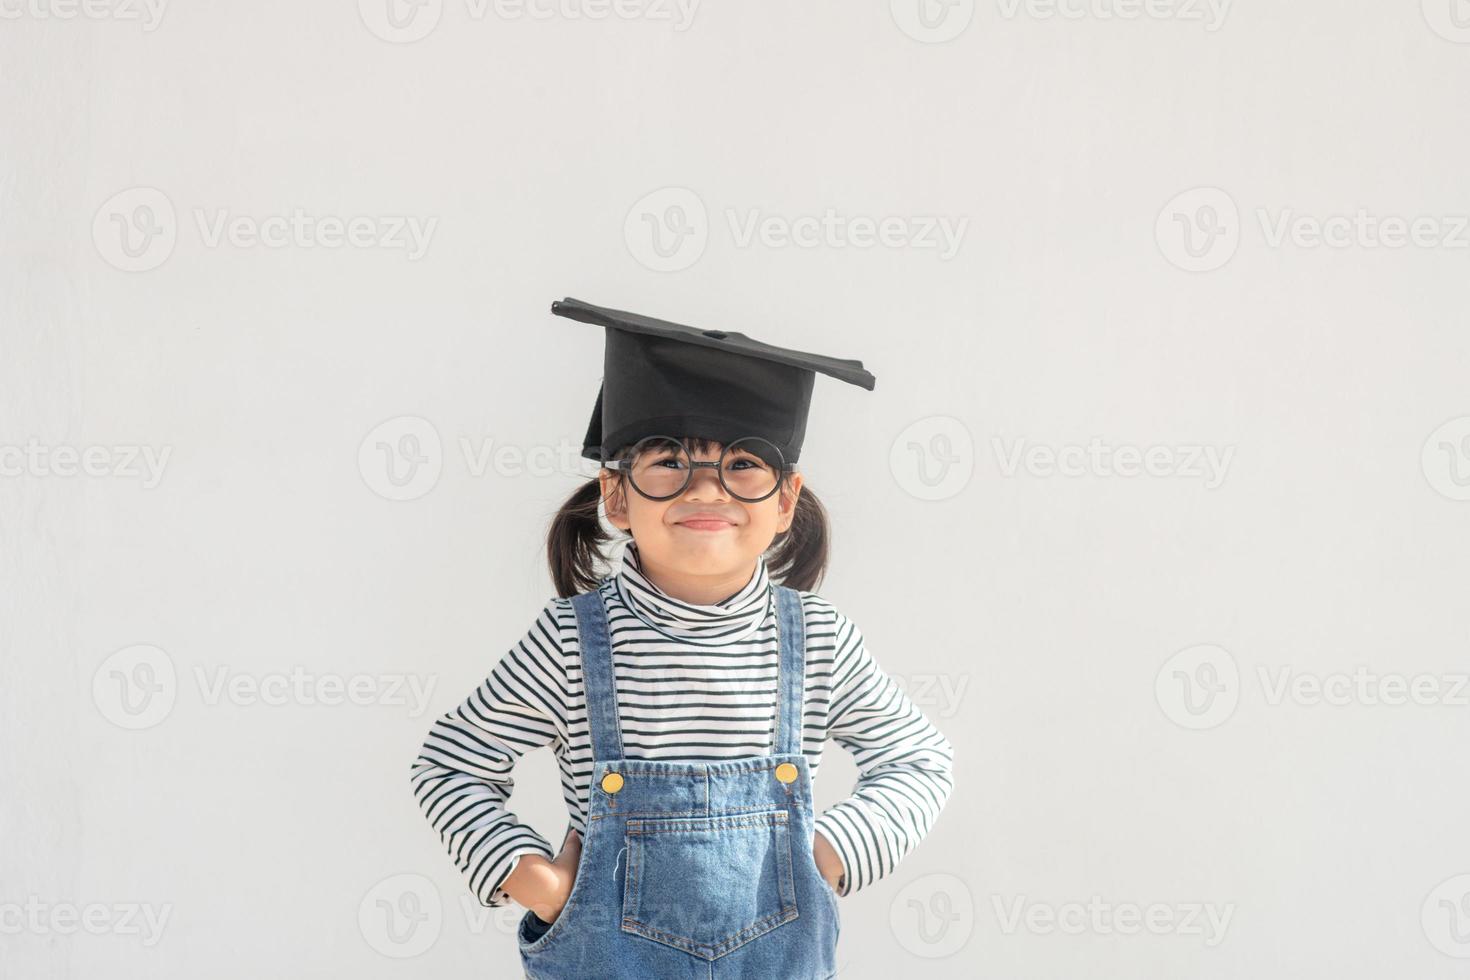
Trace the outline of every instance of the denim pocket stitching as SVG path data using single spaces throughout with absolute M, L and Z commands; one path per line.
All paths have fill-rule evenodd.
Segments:
M 628 856 L 624 895 L 624 912 L 621 925 L 622 930 L 677 948 L 706 960 L 713 960 L 799 916 L 795 900 L 794 865 L 791 851 L 788 810 L 776 809 L 753 814 L 720 815 L 714 814 L 693 818 L 629 820 L 625 826 Z M 639 919 L 644 841 L 657 836 L 691 830 L 717 831 L 739 827 L 770 827 L 776 838 L 774 850 L 777 869 L 779 909 L 713 942 L 701 943 L 691 937 L 675 935 Z
M 650 818 L 628 819 L 626 832 L 631 835 L 649 835 L 663 833 L 673 833 L 700 829 L 700 824 L 718 820 L 717 829 L 747 826 L 786 826 L 789 822 L 788 812 L 783 809 L 767 809 L 748 814 L 708 814 L 690 817 L 666 817 L 662 815 Z
M 696 943 L 686 937 L 676 936 L 640 922 L 625 923 L 625 928 L 629 931 L 680 949 L 705 959 L 715 959 L 764 934 L 776 926 L 799 917 L 799 912 L 792 908 L 783 907 L 780 911 L 773 913 L 742 929 L 723 938 L 715 943 Z

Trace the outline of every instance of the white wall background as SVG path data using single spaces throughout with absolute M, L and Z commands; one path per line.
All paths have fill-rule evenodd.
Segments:
M 388 25 L 386 0 L 251 3 L 0 0 L 0 452 L 0 778 L 0 972 L 7 978 L 518 976 L 513 910 L 480 910 L 409 795 L 408 767 L 433 717 L 465 696 L 553 593 L 542 557 L 544 523 L 585 472 L 570 461 L 526 473 L 515 453 L 577 450 L 600 375 L 601 329 L 551 317 L 549 301 L 566 295 L 864 361 L 879 379 L 874 393 L 819 378 L 803 466 L 835 520 L 834 566 L 822 589 L 956 743 L 958 789 L 933 833 L 894 875 L 843 902 L 842 976 L 1049 978 L 1462 977 L 1470 950 L 1470 782 L 1465 777 L 1470 531 L 1469 7 L 1462 1 L 1066 0 L 931 4 L 745 2 L 593 9 L 430 0 Z M 558 839 L 566 820 L 545 751 L 519 767 L 515 810 Z M 367 684 L 368 704 L 327 705 L 293 689 L 280 705 L 213 685 L 266 683 L 298 669 L 312 682 Z M 329 247 L 330 226 L 272 247 L 241 236 L 297 212 L 310 221 L 364 219 L 368 245 Z M 418 481 L 395 491 L 373 443 L 408 449 L 426 419 Z M 844 230 L 809 248 L 779 236 L 829 212 Z M 854 769 L 831 745 L 821 799 L 846 795 Z M 405 217 L 431 231 L 413 256 L 389 233 Z M 1154 448 L 1151 473 L 1120 475 L 1115 454 Z M 892 219 L 889 242 L 862 246 L 851 224 Z M 409 931 L 405 893 L 441 908 Z M 951 253 L 925 231 L 935 220 L 959 232 Z M 1084 464 L 1067 476 L 1045 467 L 1047 451 Z M 69 472 L 67 450 L 91 454 L 93 475 Z M 405 704 L 394 678 L 434 686 Z M 168 454 L 151 476 L 130 454 Z M 513 450 L 477 471 L 474 452 Z

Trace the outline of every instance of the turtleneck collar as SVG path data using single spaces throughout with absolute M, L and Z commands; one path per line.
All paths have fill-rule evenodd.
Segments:
M 764 555 L 758 556 L 756 568 L 749 581 L 737 592 L 713 605 L 694 604 L 669 596 L 644 574 L 635 541 L 630 538 L 625 546 L 620 567 L 614 579 L 621 601 L 649 626 L 671 636 L 697 642 L 727 643 L 750 637 L 764 622 L 770 609 L 772 592 Z

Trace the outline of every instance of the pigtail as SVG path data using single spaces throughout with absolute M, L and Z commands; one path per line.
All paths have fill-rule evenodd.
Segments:
M 773 579 L 788 587 L 802 591 L 815 591 L 824 576 L 829 556 L 830 526 L 825 508 L 808 484 L 804 483 L 798 497 L 792 522 L 787 530 L 776 535 L 771 548 L 766 555 L 768 573 Z M 784 486 L 781 493 L 788 493 Z
M 558 596 L 567 598 L 596 588 L 606 573 L 602 547 L 613 539 L 600 520 L 601 493 L 600 480 L 594 477 L 575 491 L 565 502 L 551 521 L 547 542 L 547 556 L 550 570 Z

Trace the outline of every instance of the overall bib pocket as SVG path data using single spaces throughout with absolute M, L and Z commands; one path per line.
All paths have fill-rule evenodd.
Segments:
M 711 816 L 631 819 L 626 821 L 627 864 L 621 930 L 674 947 L 711 961 L 797 917 L 788 811 L 776 809 Z

